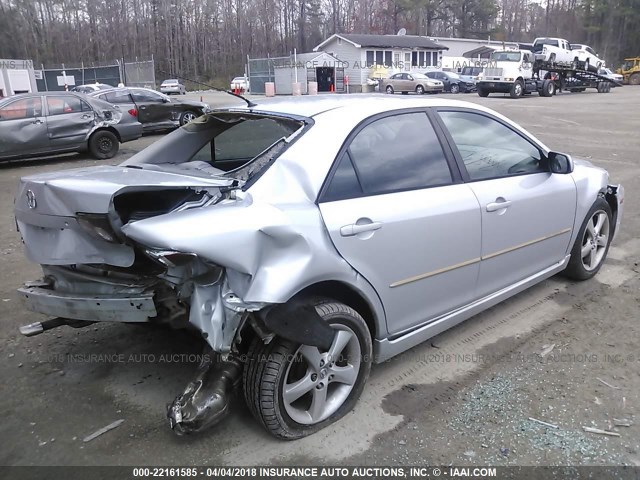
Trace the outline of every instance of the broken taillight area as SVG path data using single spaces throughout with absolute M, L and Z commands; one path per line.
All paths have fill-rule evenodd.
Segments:
M 136 117 L 138 116 L 138 112 L 137 109 L 133 108 L 131 109 L 129 109 L 128 112 L 131 116 Z
M 94 237 L 112 243 L 119 243 L 119 240 L 115 232 L 107 215 L 105 214 L 95 214 L 78 212 L 76 216 L 78 223 L 83 229 Z

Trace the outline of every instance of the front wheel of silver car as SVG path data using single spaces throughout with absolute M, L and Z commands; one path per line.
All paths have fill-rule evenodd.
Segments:
M 598 272 L 605 260 L 613 234 L 612 219 L 612 214 L 610 206 L 603 198 L 599 197 L 589 211 L 582 225 L 572 249 L 569 263 L 565 273 L 570 278 L 577 280 L 585 280 L 591 278 Z
M 284 439 L 297 439 L 311 434 L 336 421 L 353 409 L 363 389 L 371 368 L 372 344 L 369 330 L 365 321 L 357 312 L 347 305 L 329 300 L 315 303 L 316 312 L 332 327 L 335 333 L 331 347 L 327 350 L 313 346 L 300 344 L 278 337 L 265 345 L 259 337 L 254 340 L 249 349 L 243 375 L 244 394 L 247 405 L 259 422 L 274 436 Z

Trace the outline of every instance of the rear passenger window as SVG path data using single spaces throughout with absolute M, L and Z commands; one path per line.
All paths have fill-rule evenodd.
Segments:
M 87 104 L 76 97 L 72 96 L 47 96 L 48 113 L 50 116 L 70 113 L 74 113 L 91 110 L 90 109 Z
M 332 201 L 354 198 L 362 196 L 362 189 L 356 174 L 352 163 L 348 153 L 346 151 L 341 160 L 323 197 L 323 201 L 327 202 Z
M 133 103 L 133 101 L 130 96 L 128 92 L 124 91 L 118 91 L 116 92 L 109 92 L 105 94 L 98 96 L 102 99 L 110 103 L 114 104 L 118 104 Z
M 375 121 L 364 127 L 353 139 L 348 150 L 352 164 L 364 195 L 371 195 L 450 184 L 452 179 L 448 164 L 438 139 L 425 112 L 403 114 L 386 117 Z

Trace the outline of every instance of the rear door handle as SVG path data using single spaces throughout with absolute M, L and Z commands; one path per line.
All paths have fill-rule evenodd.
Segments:
M 34 124 L 38 125 L 43 123 L 43 121 L 39 119 L 36 119 L 31 123 Z
M 91 115 L 89 114 L 83 114 L 81 118 L 84 119 L 92 118 L 91 117 Z
M 488 212 L 492 212 L 507 208 L 511 206 L 512 202 L 507 200 L 501 198 L 501 197 L 495 202 L 493 202 L 486 205 L 486 211 Z M 502 201 L 497 201 L 500 200 Z
M 354 236 L 361 233 L 378 230 L 383 227 L 381 222 L 372 222 L 365 224 L 353 224 L 342 226 L 340 229 L 340 234 L 345 237 L 350 236 Z

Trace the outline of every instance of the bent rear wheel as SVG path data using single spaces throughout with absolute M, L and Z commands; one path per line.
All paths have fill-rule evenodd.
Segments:
M 336 331 L 330 350 L 325 351 L 314 346 L 302 345 L 277 337 L 266 346 L 259 337 L 254 340 L 247 355 L 248 359 L 243 372 L 244 395 L 247 405 L 259 422 L 274 436 L 285 439 L 295 439 L 309 435 L 338 420 L 352 409 L 361 393 L 371 368 L 372 343 L 369 331 L 363 318 L 351 308 L 341 303 L 327 301 L 314 304 L 318 313 Z
M 394 92 L 394 90 L 392 86 L 390 85 L 388 85 L 385 90 L 387 94 L 393 94 Z

